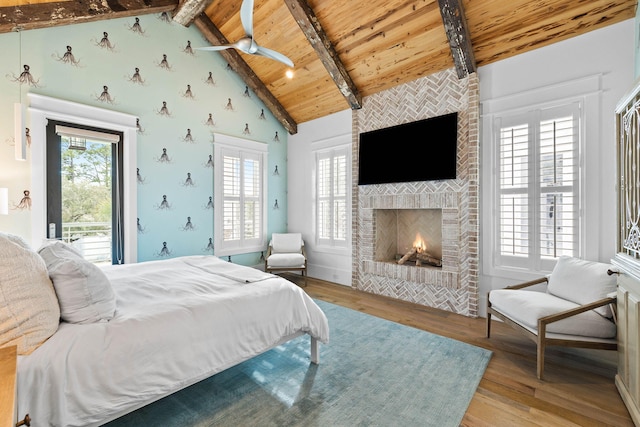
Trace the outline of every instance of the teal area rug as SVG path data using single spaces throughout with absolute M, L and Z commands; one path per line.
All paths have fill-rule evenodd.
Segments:
M 309 337 L 303 336 L 161 400 L 122 417 L 108 424 L 109 427 L 139 426 L 291 426 L 459 426 L 491 357 L 491 351 L 321 301 L 316 301 L 328 316 L 330 327 L 330 344 L 320 346 L 320 366 L 309 363 Z

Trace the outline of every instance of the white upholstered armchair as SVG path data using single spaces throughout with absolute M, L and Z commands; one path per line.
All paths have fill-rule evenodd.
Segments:
M 549 276 L 503 289 L 489 291 L 487 299 L 487 312 L 486 335 L 490 337 L 492 315 L 502 319 L 505 323 L 526 335 L 537 344 L 537 378 L 543 379 L 545 346 L 562 346 L 613 350 L 617 348 L 617 332 L 615 306 L 616 277 L 612 274 L 611 265 L 562 256 Z M 547 283 L 546 291 L 530 290 L 526 287 Z
M 304 278 L 306 283 L 307 260 L 301 233 L 274 233 L 270 242 L 265 259 L 265 271 L 271 273 L 290 271 L 299 271 Z

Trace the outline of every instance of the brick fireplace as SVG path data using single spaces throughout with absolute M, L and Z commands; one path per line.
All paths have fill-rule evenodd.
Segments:
M 458 135 L 457 178 L 452 180 L 357 186 L 357 172 L 353 178 L 353 286 L 358 289 L 474 317 L 478 315 L 477 283 L 478 279 L 478 195 L 479 109 L 478 82 L 476 73 L 464 79 L 458 79 L 453 68 L 368 97 L 363 100 L 363 108 L 353 112 L 353 170 L 358 171 L 358 133 L 454 112 L 458 112 Z M 442 259 L 441 267 L 413 263 L 397 264 L 395 258 L 405 250 L 407 237 L 402 235 L 415 232 L 403 230 L 404 223 L 419 223 L 408 227 L 414 230 L 421 227 L 420 234 L 426 233 L 428 250 Z M 432 230 L 438 222 L 441 228 Z

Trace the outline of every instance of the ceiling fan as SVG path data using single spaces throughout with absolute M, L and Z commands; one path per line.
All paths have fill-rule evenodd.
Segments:
M 240 12 L 240 18 L 246 35 L 234 43 L 222 45 L 196 48 L 199 50 L 217 51 L 232 48 L 237 49 L 245 53 L 263 56 L 272 59 L 282 62 L 290 67 L 294 66 L 293 62 L 286 56 L 273 50 L 258 45 L 253 38 L 253 14 L 254 0 L 243 0 Z

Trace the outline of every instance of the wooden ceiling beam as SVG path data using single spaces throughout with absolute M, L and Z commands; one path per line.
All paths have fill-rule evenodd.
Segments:
M 44 3 L 27 4 L 16 6 L 0 7 L 0 33 L 6 33 L 14 31 L 28 30 L 66 25 L 139 15 L 143 14 L 167 12 L 172 11 L 178 5 L 178 0 L 129 0 L 125 1 L 111 0 L 76 0 L 72 1 L 56 1 Z
M 228 63 L 233 70 L 240 76 L 245 83 L 265 105 L 271 112 L 274 116 L 285 128 L 292 135 L 297 133 L 297 124 L 266 86 L 257 76 L 254 72 L 235 49 L 227 49 L 218 51 Z M 226 38 L 204 12 L 197 16 L 193 22 L 207 40 L 213 45 L 229 44 L 229 42 Z
M 449 42 L 450 47 L 458 77 L 460 79 L 464 78 L 476 71 L 476 63 L 473 48 L 471 44 L 470 35 L 465 16 L 463 6 L 460 0 L 438 0 L 438 3 L 447 37 Z
M 359 92 L 325 32 L 320 24 L 311 7 L 307 4 L 306 0 L 284 0 L 285 3 L 311 45 L 312 45 L 318 56 L 340 91 L 347 101 L 353 111 L 362 107 L 362 97 Z
M 212 1 L 213 0 L 180 0 L 178 6 L 174 11 L 173 16 L 173 20 L 178 23 L 184 26 L 189 26 L 195 19 L 199 15 L 205 10 Z

